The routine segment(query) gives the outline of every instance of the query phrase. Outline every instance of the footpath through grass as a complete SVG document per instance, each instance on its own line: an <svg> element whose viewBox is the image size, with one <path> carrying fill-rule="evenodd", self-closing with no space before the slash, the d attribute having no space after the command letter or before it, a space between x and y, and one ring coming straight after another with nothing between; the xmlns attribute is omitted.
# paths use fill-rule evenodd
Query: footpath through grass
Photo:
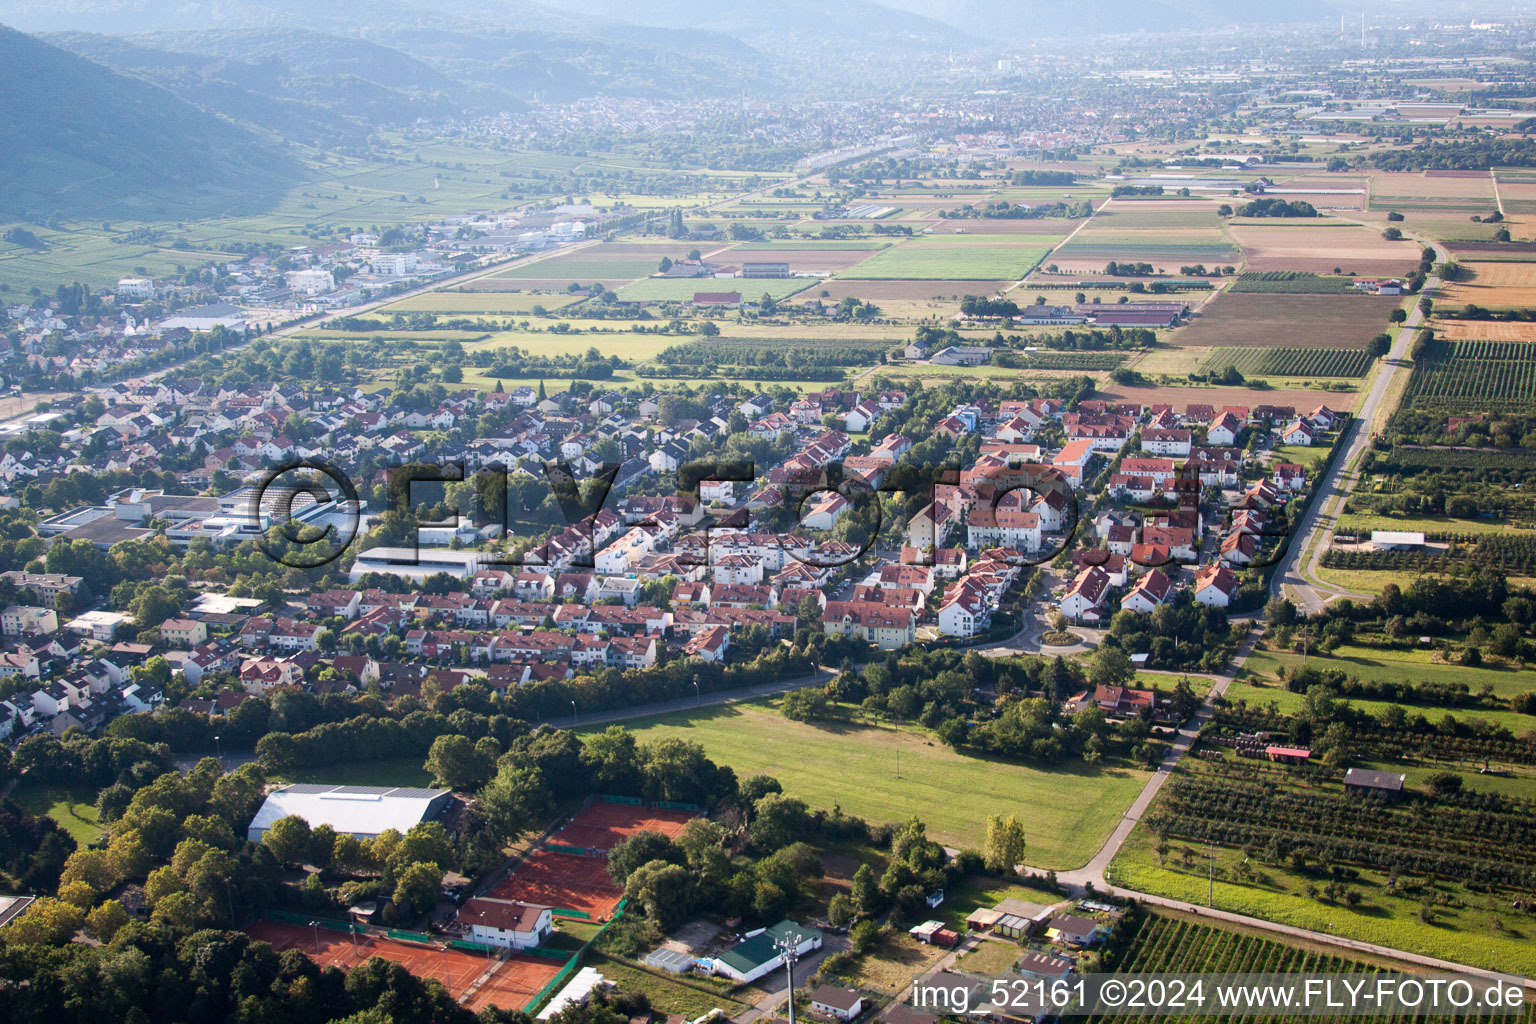
<svg viewBox="0 0 1536 1024"><path fill-rule="evenodd" d="M926 728L854 723L800 723L786 719L769 705L753 704L711 708L638 720L625 724L643 742L660 737L677 737L700 742L711 759L733 768L740 779L760 773L778 778L787 793L821 809L836 807L874 822L900 822L915 814L927 824L929 836L949 846L980 847L988 815L1001 811L1014 814L1026 824L1029 864L1061 869L1078 867L1092 858L1146 782L1147 772L1125 766L1076 763L1049 769L966 756L939 743Z"/></svg>

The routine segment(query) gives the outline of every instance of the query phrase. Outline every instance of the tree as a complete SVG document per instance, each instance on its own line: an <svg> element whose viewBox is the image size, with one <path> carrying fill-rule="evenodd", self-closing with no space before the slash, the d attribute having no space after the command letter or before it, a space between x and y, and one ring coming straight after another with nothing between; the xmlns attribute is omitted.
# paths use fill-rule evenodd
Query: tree
<svg viewBox="0 0 1536 1024"><path fill-rule="evenodd" d="M494 759L487 759L468 736L456 734L445 734L434 740L423 768L433 776L435 784L463 791L475 790L484 786L495 770Z"/></svg>
<svg viewBox="0 0 1536 1024"><path fill-rule="evenodd" d="M808 806L801 800L778 793L770 793L756 802L749 834L754 846L765 852L773 851L788 844L804 834L809 824Z"/></svg>
<svg viewBox="0 0 1536 1024"><path fill-rule="evenodd" d="M874 920L861 920L852 926L849 933L850 946L856 953L866 953L872 949L878 944L880 937L879 925Z"/></svg>
<svg viewBox="0 0 1536 1024"><path fill-rule="evenodd" d="M692 878L686 867L658 860L641 865L628 875L625 887L625 895L631 905L639 907L663 932L669 930L685 919L692 909L695 896Z"/></svg>
<svg viewBox="0 0 1536 1024"><path fill-rule="evenodd" d="M1400 324L1404 323L1407 317L1406 311L1401 308L1394 308L1389 315L1389 322L1396 324Z"/></svg>
<svg viewBox="0 0 1536 1024"><path fill-rule="evenodd" d="M855 910L852 900L847 894L839 893L830 900L828 906L828 920L835 927L840 928L847 927L854 918Z"/></svg>
<svg viewBox="0 0 1536 1024"><path fill-rule="evenodd" d="M262 842L282 865L290 865L302 862L311 851L311 830L306 820L298 815L289 815L277 820L263 833Z"/></svg>
<svg viewBox="0 0 1536 1024"><path fill-rule="evenodd" d="M1088 669L1088 679L1095 685L1121 685L1131 680L1134 676L1134 667L1128 655L1118 646L1101 645L1090 658Z"/></svg>
<svg viewBox="0 0 1536 1024"><path fill-rule="evenodd" d="M850 896L855 910L861 915L868 915L876 912L882 907L882 898L876 876L873 869L868 863L863 863L856 871L852 881Z"/></svg>
<svg viewBox="0 0 1536 1024"><path fill-rule="evenodd" d="M630 874L644 864L658 861L673 864L683 864L688 861L682 849L668 837L656 831L645 829L635 833L616 845L609 851L608 870L616 883L623 886Z"/></svg>
<svg viewBox="0 0 1536 1024"><path fill-rule="evenodd" d="M704 320L699 326L697 332L702 337L716 337L721 333L719 328L712 320Z"/></svg>
<svg viewBox="0 0 1536 1024"><path fill-rule="evenodd" d="M504 841L509 842L547 818L552 810L552 798L541 771L537 767L502 764L496 775L479 794L481 810L494 834Z"/></svg>
<svg viewBox="0 0 1536 1024"><path fill-rule="evenodd" d="M86 931L92 936L103 942L109 942L119 929L128 924L130 918L123 904L115 899L108 899L87 914L84 923Z"/></svg>
<svg viewBox="0 0 1536 1024"><path fill-rule="evenodd" d="M1005 818L1000 814L994 814L988 818L983 850L986 867L991 872L1012 875L1023 861L1026 844L1025 830L1022 824L1011 814Z"/></svg>
<svg viewBox="0 0 1536 1024"><path fill-rule="evenodd" d="M434 905L439 897L444 871L436 863L422 862L413 862L398 873L393 899L396 904L408 906L414 914L424 913Z"/></svg>
<svg viewBox="0 0 1536 1024"><path fill-rule="evenodd" d="M1432 775L1426 780L1432 792L1437 796L1446 797L1460 793L1463 787L1463 780L1461 776L1452 772L1439 772Z"/></svg>
<svg viewBox="0 0 1536 1024"><path fill-rule="evenodd" d="M62 900L44 896L33 902L22 915L10 923L5 930L8 944L16 945L39 944L65 944L84 923L84 915L78 907Z"/></svg>

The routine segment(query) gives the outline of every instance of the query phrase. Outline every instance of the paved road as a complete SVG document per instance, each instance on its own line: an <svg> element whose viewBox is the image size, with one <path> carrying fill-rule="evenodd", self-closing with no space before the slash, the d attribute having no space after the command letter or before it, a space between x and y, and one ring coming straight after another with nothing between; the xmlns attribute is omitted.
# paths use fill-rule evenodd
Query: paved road
<svg viewBox="0 0 1536 1024"><path fill-rule="evenodd" d="M1270 579L1271 596L1290 596L1303 614L1314 614L1336 597L1345 596L1367 599L1373 595L1356 593L1317 582L1316 570L1332 539L1334 526L1357 479L1359 461L1372 442L1372 424L1385 399L1400 378L1411 372L1412 365L1407 356L1413 339L1424 317L1416 302L1397 331L1391 349L1383 361L1364 400L1339 442L1343 449L1324 476L1315 482L1316 496L1291 535L1289 547ZM1419 295L1430 297L1441 282L1437 277L1429 277ZM1435 248L1437 259L1445 260L1446 252L1431 242L1417 240Z"/></svg>
<svg viewBox="0 0 1536 1024"><path fill-rule="evenodd" d="M1236 650L1228 673L1212 676L1213 683L1205 699L1190 720L1178 729L1175 738L1158 770L1152 774L1142 791L1123 815L1108 839L1090 861L1081 868L1057 873L1058 881L1073 887L1081 887L1090 882L1098 889L1109 888L1105 871L1177 765L1193 744L1201 728L1215 714L1215 700L1223 696L1235 675L1251 653L1259 633L1252 630Z"/></svg>

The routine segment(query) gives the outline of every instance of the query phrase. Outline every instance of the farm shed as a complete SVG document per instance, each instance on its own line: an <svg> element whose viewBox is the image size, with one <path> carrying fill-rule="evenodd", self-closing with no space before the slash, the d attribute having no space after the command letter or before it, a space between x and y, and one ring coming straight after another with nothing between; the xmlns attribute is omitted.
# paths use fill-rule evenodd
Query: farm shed
<svg viewBox="0 0 1536 1024"><path fill-rule="evenodd" d="M684 973L692 967L695 959L690 955L680 951L662 947L648 954L644 961L647 966L667 971L671 973Z"/></svg>
<svg viewBox="0 0 1536 1024"><path fill-rule="evenodd" d="M1390 799L1394 799L1402 794L1406 778L1405 774L1358 768L1352 768L1347 771L1344 781L1344 786L1346 794L1362 794L1379 793Z"/></svg>
<svg viewBox="0 0 1536 1024"><path fill-rule="evenodd" d="M1422 549L1425 544L1425 533L1416 531L1371 531L1371 545L1374 550L1413 550Z"/></svg>

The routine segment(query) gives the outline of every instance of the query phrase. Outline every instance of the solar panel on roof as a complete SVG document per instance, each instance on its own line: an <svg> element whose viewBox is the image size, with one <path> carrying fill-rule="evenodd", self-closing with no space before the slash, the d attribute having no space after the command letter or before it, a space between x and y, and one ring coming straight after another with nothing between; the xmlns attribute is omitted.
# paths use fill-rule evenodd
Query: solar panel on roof
<svg viewBox="0 0 1536 1024"><path fill-rule="evenodd" d="M334 787L325 785L311 784L293 784L283 788L282 792L300 795L315 795L331 791Z"/></svg>
<svg viewBox="0 0 1536 1024"><path fill-rule="evenodd" d="M338 794L353 795L382 796L394 792L393 787L354 786L344 785L335 787L330 791Z"/></svg>
<svg viewBox="0 0 1536 1024"><path fill-rule="evenodd" d="M440 789L412 788L400 788L390 791L389 796L394 797L416 799L433 799L449 791Z"/></svg>

